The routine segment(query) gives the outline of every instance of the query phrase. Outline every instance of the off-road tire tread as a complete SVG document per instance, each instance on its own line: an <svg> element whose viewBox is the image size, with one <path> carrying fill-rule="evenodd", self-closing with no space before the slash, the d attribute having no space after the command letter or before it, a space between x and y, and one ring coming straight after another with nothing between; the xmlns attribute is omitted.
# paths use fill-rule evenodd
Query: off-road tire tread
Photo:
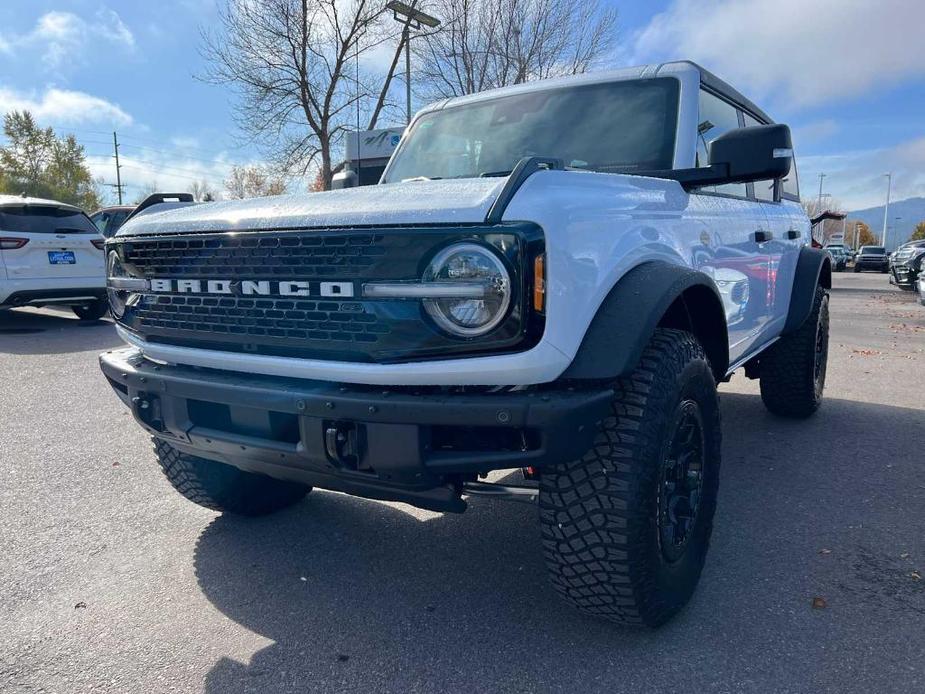
<svg viewBox="0 0 925 694"><path fill-rule="evenodd" d="M269 514L298 502L310 491L311 487L240 470L229 465L182 453L163 440L153 438L154 448L163 473L174 488L187 499L201 506L220 512L246 516L259 516Z"/></svg>
<svg viewBox="0 0 925 694"><path fill-rule="evenodd" d="M658 328L634 372L616 381L611 414L601 422L595 443L582 459L544 470L540 478L539 512L544 555L553 587L567 602L587 613L627 625L658 626L675 614L691 597L703 564L694 569L689 586L671 596L656 590L654 574L661 551L653 537L656 513L649 500L654 496L659 472L657 463L662 445L662 430L676 406L676 384L686 365L693 361L702 361L702 374L709 374L713 422L704 422L705 432L713 425L712 463L718 480L720 457L720 428L718 398L706 354L698 341L688 332ZM716 499L715 485L702 503L700 513L705 523L704 558L710 535Z"/></svg>
<svg viewBox="0 0 925 694"><path fill-rule="evenodd" d="M817 285L812 311L809 317L795 332L780 339L760 356L760 388L762 400L767 409L775 415L790 418L804 418L813 414L821 405L821 396L816 396L813 380L817 323L822 312L823 329L827 332L829 325L827 290Z"/></svg>

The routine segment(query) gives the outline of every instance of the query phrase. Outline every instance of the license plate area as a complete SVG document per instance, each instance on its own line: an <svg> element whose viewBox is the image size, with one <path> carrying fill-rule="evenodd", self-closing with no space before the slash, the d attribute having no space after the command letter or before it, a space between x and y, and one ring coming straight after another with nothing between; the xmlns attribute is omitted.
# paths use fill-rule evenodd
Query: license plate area
<svg viewBox="0 0 925 694"><path fill-rule="evenodd" d="M76 257L74 251L47 251L48 260L51 265L71 265L76 264Z"/></svg>

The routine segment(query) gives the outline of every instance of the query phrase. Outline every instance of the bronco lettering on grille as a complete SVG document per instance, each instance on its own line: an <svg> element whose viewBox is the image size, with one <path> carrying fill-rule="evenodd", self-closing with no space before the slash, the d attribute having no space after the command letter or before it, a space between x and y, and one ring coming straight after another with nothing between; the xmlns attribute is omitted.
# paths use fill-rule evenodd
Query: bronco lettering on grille
<svg viewBox="0 0 925 694"><path fill-rule="evenodd" d="M286 296L299 297L310 296L333 297L354 297L354 287L353 282L285 280L201 280L151 279L150 284L151 291L160 293L221 294L244 296Z"/></svg>

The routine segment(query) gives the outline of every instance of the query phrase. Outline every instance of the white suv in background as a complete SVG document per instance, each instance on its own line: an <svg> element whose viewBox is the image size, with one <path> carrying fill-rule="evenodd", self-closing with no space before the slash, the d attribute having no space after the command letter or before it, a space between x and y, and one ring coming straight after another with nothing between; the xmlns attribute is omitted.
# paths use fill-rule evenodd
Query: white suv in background
<svg viewBox="0 0 925 694"><path fill-rule="evenodd" d="M95 320L104 316L108 309L106 298L103 246L105 242L99 231L82 210L69 204L31 197L0 195L0 310L26 306L69 305L81 320Z"/></svg>

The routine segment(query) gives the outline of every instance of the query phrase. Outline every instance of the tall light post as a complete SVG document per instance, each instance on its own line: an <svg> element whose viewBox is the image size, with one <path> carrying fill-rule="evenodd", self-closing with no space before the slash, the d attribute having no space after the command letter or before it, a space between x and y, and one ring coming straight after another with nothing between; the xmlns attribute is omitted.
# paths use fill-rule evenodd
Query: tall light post
<svg viewBox="0 0 925 694"><path fill-rule="evenodd" d="M818 225L820 243L824 243L825 239L825 219L821 219ZM823 202L826 198L830 198L832 197L830 193L821 193L819 199L819 214L821 215L823 212Z"/></svg>
<svg viewBox="0 0 925 694"><path fill-rule="evenodd" d="M406 95L406 122L410 124L411 116L411 83L410 28L420 29L422 25L431 28L435 28L440 25L440 20L415 8L418 0L415 0L409 5L398 0L392 0L386 4L386 8L392 11L394 19L403 24L402 41L405 49Z"/></svg>
<svg viewBox="0 0 925 694"><path fill-rule="evenodd" d="M891 172L883 174L888 180L888 184L884 214L882 236L880 240L880 245L885 247L888 219L890 200L891 191L892 173Z"/></svg>
<svg viewBox="0 0 925 694"><path fill-rule="evenodd" d="M817 214L821 215L823 212L823 182L826 174L821 172L819 175L819 189L817 207ZM820 243L824 243L824 235L825 229L824 224L824 220L819 221L819 229Z"/></svg>

